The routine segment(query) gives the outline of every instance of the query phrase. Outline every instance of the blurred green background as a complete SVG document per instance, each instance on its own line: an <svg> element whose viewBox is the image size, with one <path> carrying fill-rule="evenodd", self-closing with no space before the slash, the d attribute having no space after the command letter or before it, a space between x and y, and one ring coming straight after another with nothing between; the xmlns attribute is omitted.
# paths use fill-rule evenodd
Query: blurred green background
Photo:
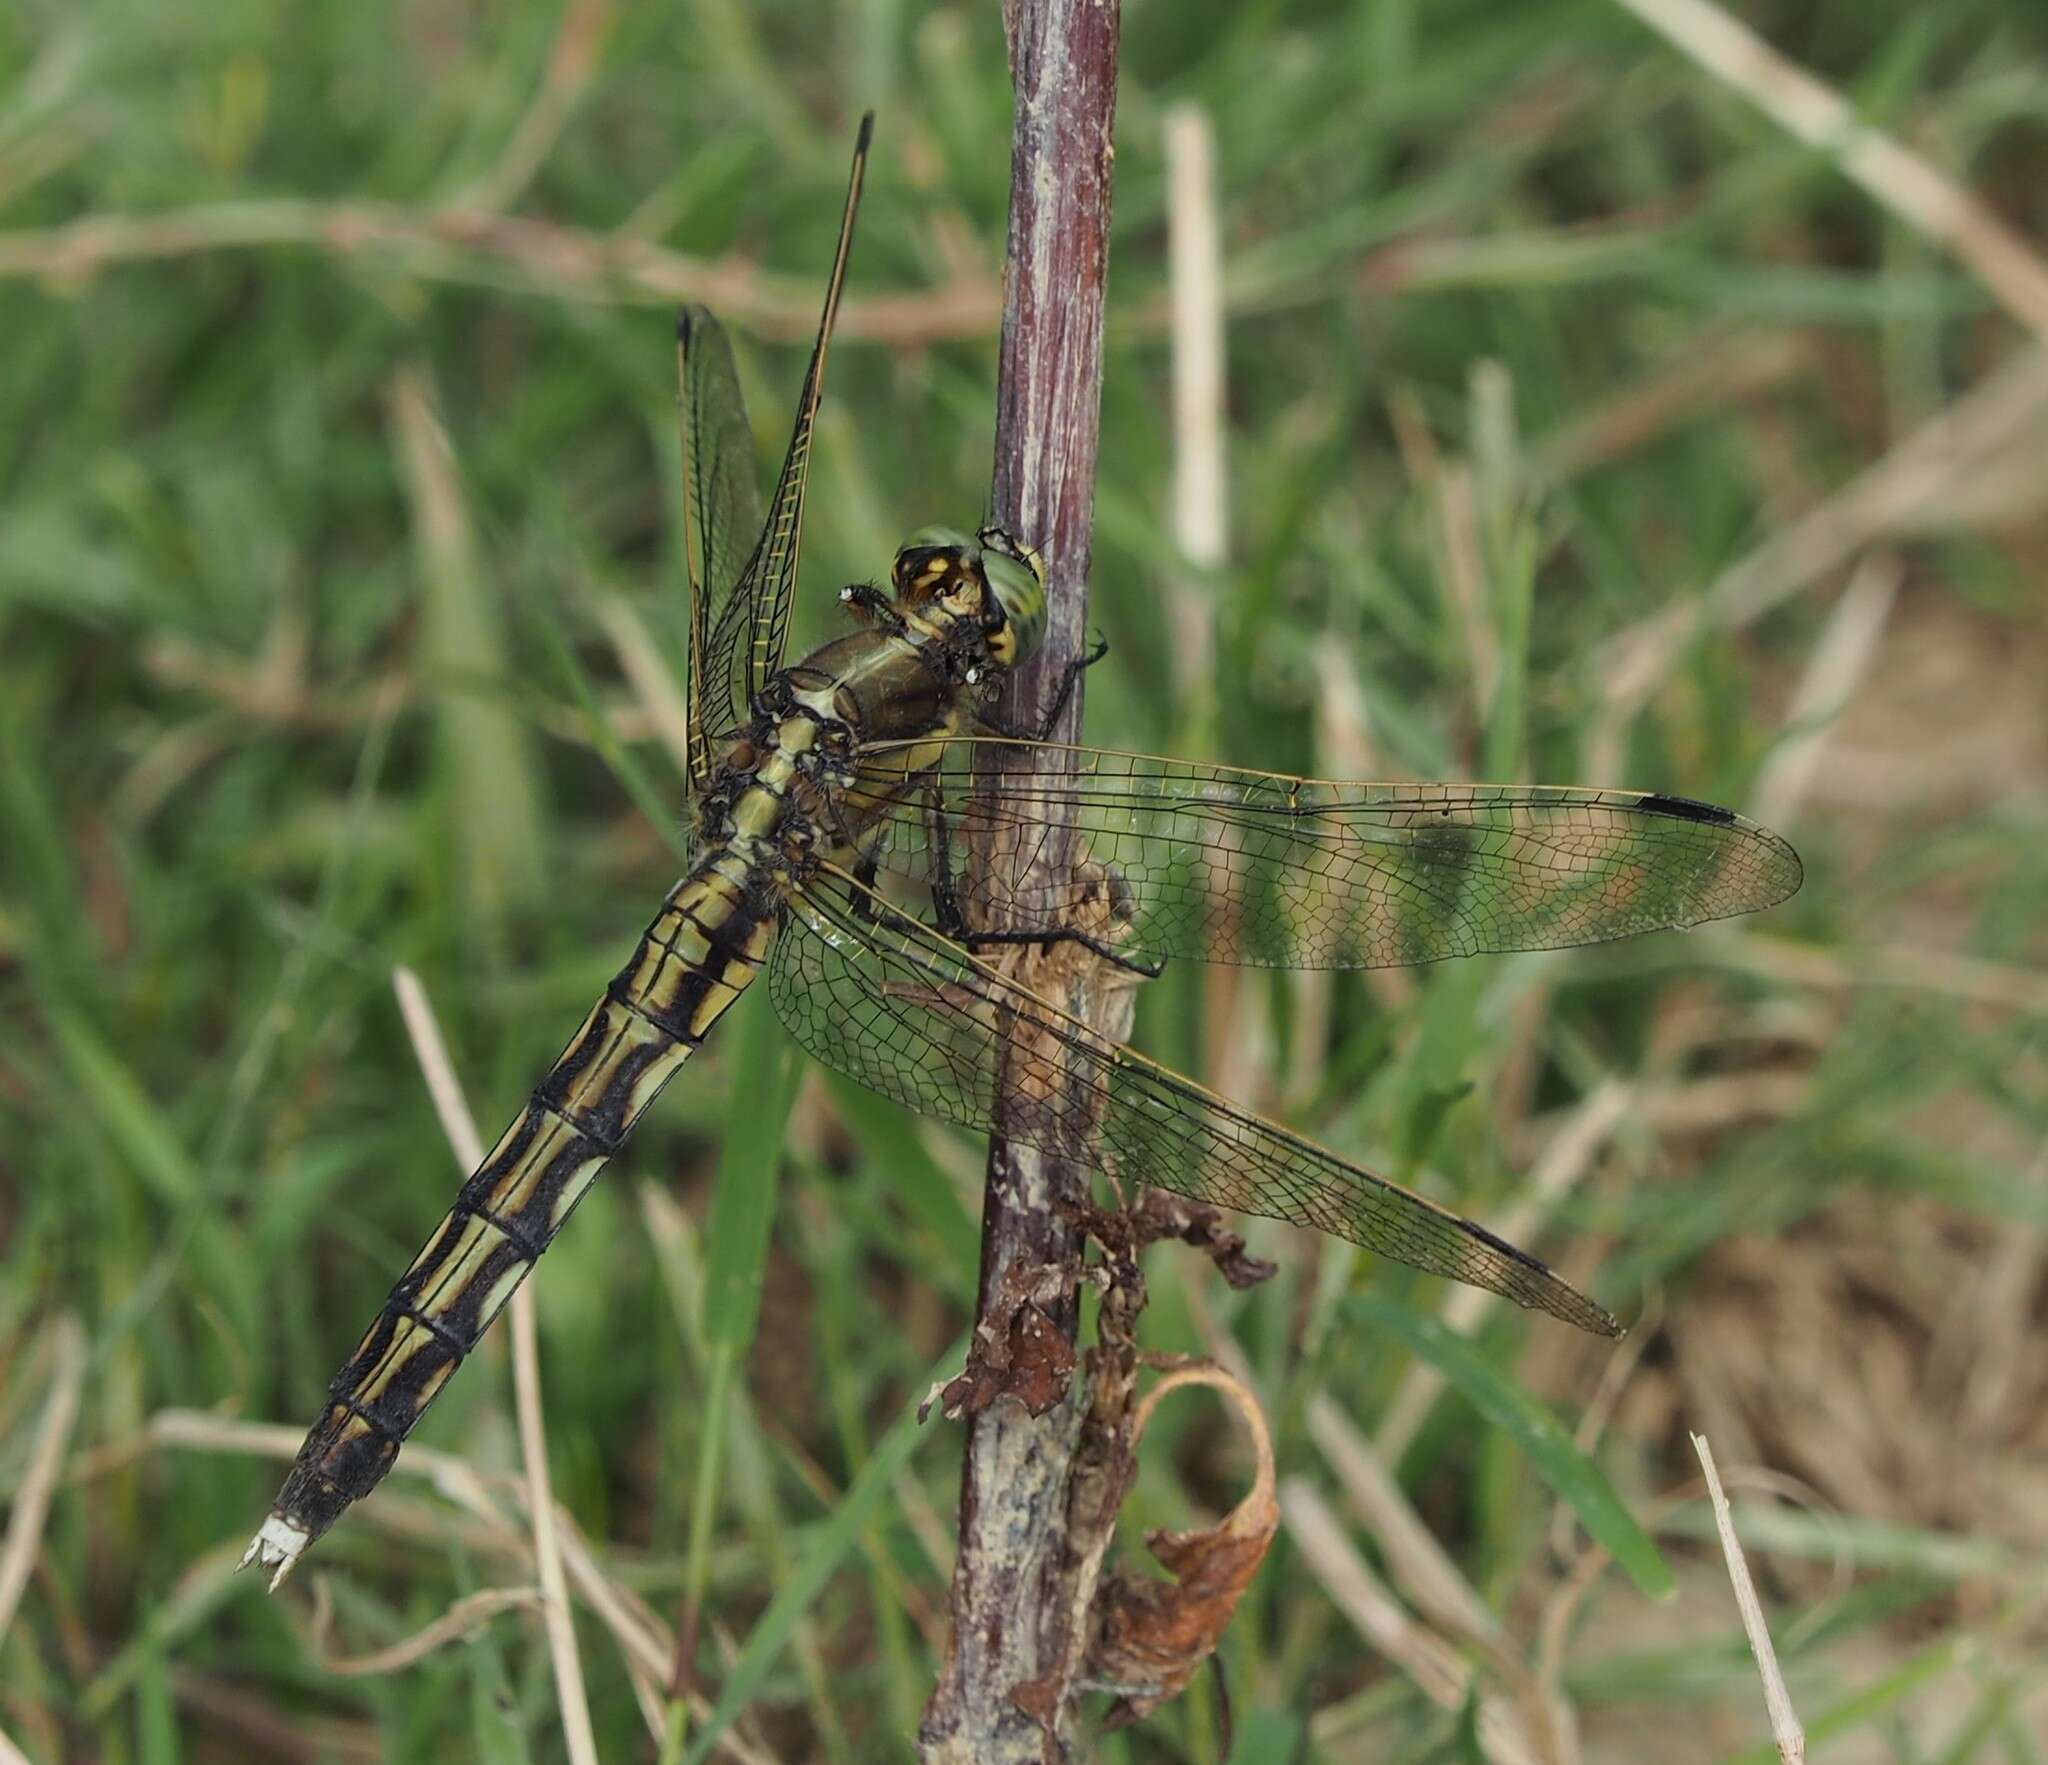
<svg viewBox="0 0 2048 1765"><path fill-rule="evenodd" d="M1145 1046L1532 1243L1638 1327L1619 1349L1493 1311L1460 1313L1493 1373L1553 1403L1660 1540L1681 1592L1657 1606L1596 1560L1511 1440L1344 1304L1355 1288L1440 1307L1444 1292L1299 1233L1254 1229L1280 1276L1235 1296L1190 1252L1154 1252L1148 1346L1241 1357L1267 1406L1283 1474L1283 1532L1224 1644L1239 1760L1762 1759L1763 1707L1699 1495L1687 1429L1713 1436L1818 1759L2036 1762L2048 1756L2040 1593L2048 1536L2047 1175L2048 371L1978 278L1623 10L1602 0L1127 0L1092 614L1113 648L1086 684L1091 740L1340 777L1480 777L1676 789L1774 819L1808 859L1805 893L1761 923L1580 953L1360 978L1170 975L1140 1001ZM326 1382L458 1183L391 995L395 963L419 972L488 1138L569 1034L673 876L681 790L659 717L682 626L671 307L704 297L736 332L765 469L785 436L860 109L879 109L875 154L813 483L799 646L910 529L985 509L1011 114L998 8L882 0L693 4L17 0L0 18L0 1489L20 1533L41 1451L62 1454L26 1582L0 1624L0 1731L31 1760L563 1758L541 1627L522 1605L386 1671L336 1673L532 1571L511 1501L399 1474L272 1600L231 1570ZM704 1272L712 1200L776 1169L725 1131L779 1046L767 1021L736 1021L665 1099L538 1277L550 1469L605 1578L663 1636L703 1575L697 1685L745 1703L726 1758L903 1759L943 1643L958 1429L902 1424L969 1316L980 1149L789 1064L795 1098L766 1258ZM2028 0L1778 0L1741 9L1766 37L2036 240L2048 234L2048 18ZM1189 105L1211 130L1227 321L1228 562L1188 565L1175 529L1168 119ZM1226 1411L1195 1395L1161 1409L1124 1532L1211 1520L1241 1494L1251 1459ZM417 1440L494 1473L518 1464L502 1343L454 1385ZM579 1603L579 1638L602 1755L655 1756L618 1623ZM1089 1743L1107 1760L1217 1759L1224 1715L1209 1677L1137 1730ZM1446 1553L1419 1557L1387 1514L1414 1511Z"/></svg>

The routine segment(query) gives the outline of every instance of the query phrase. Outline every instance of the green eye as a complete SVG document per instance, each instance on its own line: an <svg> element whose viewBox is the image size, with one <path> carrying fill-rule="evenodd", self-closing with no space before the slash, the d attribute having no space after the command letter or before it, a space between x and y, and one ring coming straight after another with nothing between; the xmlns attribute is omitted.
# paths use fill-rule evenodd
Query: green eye
<svg viewBox="0 0 2048 1765"><path fill-rule="evenodd" d="M1039 575L1026 564L995 550L984 550L980 560L985 578L1007 621L1015 641L1014 663L1021 663L1037 650L1044 637L1047 621L1047 599Z"/></svg>
<svg viewBox="0 0 2048 1765"><path fill-rule="evenodd" d="M934 586L960 562L972 559L975 553L974 543L958 530L936 526L920 529L897 551L892 567L892 579L899 593L919 600L933 591Z"/></svg>

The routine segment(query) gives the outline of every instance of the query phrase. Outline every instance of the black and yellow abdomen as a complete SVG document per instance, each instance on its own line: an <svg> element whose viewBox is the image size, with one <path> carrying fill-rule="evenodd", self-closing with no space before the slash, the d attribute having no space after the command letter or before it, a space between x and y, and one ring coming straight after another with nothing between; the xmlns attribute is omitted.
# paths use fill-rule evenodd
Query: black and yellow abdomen
<svg viewBox="0 0 2048 1765"><path fill-rule="evenodd" d="M432 1401L494 1320L660 1091L760 971L779 923L784 866L821 831L803 823L799 799L816 807L833 794L798 789L805 772L817 779L820 736L835 725L852 734L919 735L951 727L955 710L913 644L873 631L829 644L780 678L791 714L752 732L740 770L734 761L706 795L721 807L703 831L705 852L669 895L626 963L500 1141L475 1171L336 1379L250 1554L282 1573L347 1507L376 1487ZM863 828L880 805L916 782L899 757L885 778L857 781L826 806L836 833Z"/></svg>
<svg viewBox="0 0 2048 1765"><path fill-rule="evenodd" d="M813 729L790 729L788 751L773 745L735 795L723 834L668 896L629 959L497 1145L463 1186L454 1204L331 1385L326 1405L307 1438L250 1554L283 1570L351 1504L376 1487L428 1406L491 1324L655 1098L760 971L777 926L778 905L770 875L787 815L795 755L810 745Z"/></svg>

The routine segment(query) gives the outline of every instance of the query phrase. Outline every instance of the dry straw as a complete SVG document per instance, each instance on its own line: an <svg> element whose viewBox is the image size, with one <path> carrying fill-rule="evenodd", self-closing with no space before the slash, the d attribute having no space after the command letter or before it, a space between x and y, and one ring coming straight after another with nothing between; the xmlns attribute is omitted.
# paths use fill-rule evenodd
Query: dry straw
<svg viewBox="0 0 2048 1765"><path fill-rule="evenodd" d="M570 1606L548 1473L534 1303L530 1284L522 1283L511 1300L512 1346L516 1408L540 1586L540 1600L560 1706L564 1736L572 1765L596 1765L598 1757ZM409 968L394 969L393 983L415 1053L444 1132L465 1173L480 1167L485 1154L425 991Z"/></svg>

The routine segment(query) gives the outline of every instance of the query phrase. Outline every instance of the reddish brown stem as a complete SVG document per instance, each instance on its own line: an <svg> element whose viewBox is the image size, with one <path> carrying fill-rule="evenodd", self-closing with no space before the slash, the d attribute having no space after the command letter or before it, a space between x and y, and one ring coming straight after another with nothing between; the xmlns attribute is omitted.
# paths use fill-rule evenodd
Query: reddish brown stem
<svg viewBox="0 0 2048 1765"><path fill-rule="evenodd" d="M995 521L1037 547L1045 560L1051 619L1041 656L1013 680L1003 716L1014 725L1035 725L1051 705L1070 664L1083 653L1098 431L1119 18L1118 0L1009 0L1004 8L1015 91L1012 186L997 405L993 498ZM1073 1391L1038 1416L1015 1394L998 1395L968 1417L949 1650L921 1735L926 1761L1036 1761L1059 1756L1071 1630L1084 1616L1066 1543L1070 1470L1085 1398ZM1047 1338L1075 1341L1083 1244L1072 1205L1088 1196L1087 1172L993 1138L986 1175L978 1323L981 1343L1018 1371L1020 1391L1042 1370ZM1080 967L1060 1003L1114 1038L1129 1031L1129 986L1102 988ZM1069 852L1047 840L1031 856L1055 874L1069 864ZM1081 692L1068 700L1055 739L1071 739L1079 724ZM1030 1715L1015 1694L1039 1686ZM1006 863L1010 855L983 851L974 862ZM1040 754L1040 767L1060 765L1057 749Z"/></svg>

